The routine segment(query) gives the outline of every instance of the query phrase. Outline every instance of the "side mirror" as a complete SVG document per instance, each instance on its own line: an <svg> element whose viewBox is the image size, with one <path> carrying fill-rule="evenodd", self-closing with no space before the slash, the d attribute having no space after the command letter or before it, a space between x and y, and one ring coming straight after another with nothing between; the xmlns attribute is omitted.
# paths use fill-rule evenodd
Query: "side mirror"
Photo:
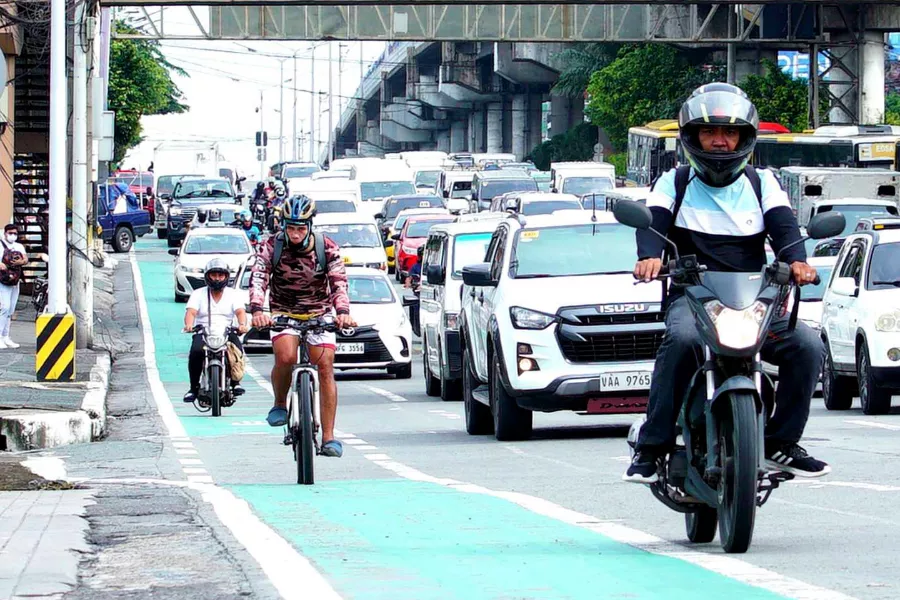
<svg viewBox="0 0 900 600"><path fill-rule="evenodd" d="M386 239L383 244L385 248L389 248L394 246L394 242L390 239Z"/></svg>
<svg viewBox="0 0 900 600"><path fill-rule="evenodd" d="M441 285L444 281L443 273L441 265L428 265L426 269L426 280L428 284L433 285Z"/></svg>
<svg viewBox="0 0 900 600"><path fill-rule="evenodd" d="M466 285L474 287L496 287L497 283L491 278L490 271L490 263L479 263L481 264L469 265L462 268L463 280Z"/></svg>
<svg viewBox="0 0 900 600"><path fill-rule="evenodd" d="M831 286L832 291L836 294L844 296L856 296L858 293L858 287L854 279L850 277L838 277L833 282Z"/></svg>
<svg viewBox="0 0 900 600"><path fill-rule="evenodd" d="M842 233L846 225L846 219L840 212L828 211L814 216L807 225L807 234L809 238L816 239L824 239L834 237Z"/></svg>
<svg viewBox="0 0 900 600"><path fill-rule="evenodd" d="M558 189L556 187L552 187L550 190L551 193L559 193Z"/></svg>
<svg viewBox="0 0 900 600"><path fill-rule="evenodd" d="M508 199L504 204L504 206L505 210L510 211L517 211L517 201L514 199Z"/></svg>
<svg viewBox="0 0 900 600"><path fill-rule="evenodd" d="M179 254L179 249L177 248L173 248L168 250L168 254L174 256L178 256Z"/></svg>
<svg viewBox="0 0 900 600"><path fill-rule="evenodd" d="M170 200L172 199L172 195L168 193L163 193L159 195L159 198L163 200Z"/></svg>
<svg viewBox="0 0 900 600"><path fill-rule="evenodd" d="M641 230L645 230L650 228L652 224L652 214L647 206L635 201L622 199L616 203L613 212L614 216L618 222L630 227Z"/></svg>
<svg viewBox="0 0 900 600"><path fill-rule="evenodd" d="M377 220L384 220L384 218L385 218L383 213L379 212L374 215L374 218Z"/></svg>
<svg viewBox="0 0 900 600"><path fill-rule="evenodd" d="M402 303L403 307L408 307L417 305L419 302L419 298L414 295L404 295L402 298Z"/></svg>
<svg viewBox="0 0 900 600"><path fill-rule="evenodd" d="M240 177L239 177L237 181L239 183L246 181L247 178L244 176Z"/></svg>
<svg viewBox="0 0 900 600"><path fill-rule="evenodd" d="M389 238L392 240L399 241L401 238L401 233L395 233Z"/></svg>

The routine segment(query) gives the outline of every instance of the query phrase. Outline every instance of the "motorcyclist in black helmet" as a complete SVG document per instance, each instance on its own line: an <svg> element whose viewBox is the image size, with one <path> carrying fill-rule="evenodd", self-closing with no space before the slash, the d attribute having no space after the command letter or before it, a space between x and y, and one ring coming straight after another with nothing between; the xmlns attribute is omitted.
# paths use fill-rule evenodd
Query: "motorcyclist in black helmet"
<svg viewBox="0 0 900 600"><path fill-rule="evenodd" d="M747 165L756 143L758 120L756 108L741 89L724 83L712 83L696 89L680 109L679 134L689 165L668 171L656 181L646 203L653 215L653 229L669 237L683 255L696 255L699 263L707 266L710 271L759 272L766 263L765 242L768 236L776 253L802 236L786 195L770 170L755 170ZM809 414L810 403L824 360L824 346L816 333L800 321L790 332L787 315L776 317L761 353L763 360L779 366L779 380L773 417L766 422L765 457L769 467L804 477L818 477L831 471L827 464L808 455L799 445ZM702 356L699 333L682 290L671 287L666 307L666 334L658 351L651 383L647 420L640 429L634 457L622 479L647 484L657 481L657 460L670 450L675 441L675 424L681 401ZM639 259L634 272L636 279L649 282L659 274L665 243L652 232L640 230L636 233ZM795 282L802 286L814 281L817 271L807 263L804 245L798 244L784 253L780 259L790 264Z"/></svg>

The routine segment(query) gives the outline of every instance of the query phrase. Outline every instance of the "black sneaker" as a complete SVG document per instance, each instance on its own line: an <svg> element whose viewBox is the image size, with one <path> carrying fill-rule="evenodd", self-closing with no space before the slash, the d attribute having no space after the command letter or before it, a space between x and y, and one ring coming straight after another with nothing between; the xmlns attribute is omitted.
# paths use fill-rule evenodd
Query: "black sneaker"
<svg viewBox="0 0 900 600"><path fill-rule="evenodd" d="M190 391L184 395L183 400L186 403L192 403L196 401L197 397L195 392L191 391Z"/></svg>
<svg viewBox="0 0 900 600"><path fill-rule="evenodd" d="M766 443L766 464L770 469L790 473L800 477L820 477L830 473L831 468L827 463L810 456L802 447L795 443Z"/></svg>
<svg viewBox="0 0 900 600"><path fill-rule="evenodd" d="M655 453L646 450L637 452L634 456L630 465L622 477L623 481L636 483L651 484L658 481L657 468L658 470L658 458Z"/></svg>
<svg viewBox="0 0 900 600"><path fill-rule="evenodd" d="M233 384L232 389L233 395L236 397L243 395L245 393L245 389L239 385L237 384Z"/></svg>

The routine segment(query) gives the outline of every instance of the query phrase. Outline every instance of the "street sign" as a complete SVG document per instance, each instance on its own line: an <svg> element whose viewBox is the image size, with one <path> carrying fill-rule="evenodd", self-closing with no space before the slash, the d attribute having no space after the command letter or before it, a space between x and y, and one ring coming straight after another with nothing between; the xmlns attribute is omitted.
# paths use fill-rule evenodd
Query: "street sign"
<svg viewBox="0 0 900 600"><path fill-rule="evenodd" d="M260 161L266 161L267 159L267 152L266 148L262 147L261 147L257 149L257 160Z"/></svg>
<svg viewBox="0 0 900 600"><path fill-rule="evenodd" d="M257 131L256 134L256 147L263 147L267 146L267 131Z"/></svg>

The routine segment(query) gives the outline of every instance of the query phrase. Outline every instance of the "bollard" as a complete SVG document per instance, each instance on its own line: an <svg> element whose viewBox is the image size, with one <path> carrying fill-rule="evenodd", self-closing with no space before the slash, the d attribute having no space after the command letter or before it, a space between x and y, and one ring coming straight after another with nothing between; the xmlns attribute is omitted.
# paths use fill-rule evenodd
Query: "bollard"
<svg viewBox="0 0 900 600"><path fill-rule="evenodd" d="M38 315L36 323L36 344L35 365L37 381L75 381L75 318L73 313L68 312L63 314L44 314Z"/></svg>

